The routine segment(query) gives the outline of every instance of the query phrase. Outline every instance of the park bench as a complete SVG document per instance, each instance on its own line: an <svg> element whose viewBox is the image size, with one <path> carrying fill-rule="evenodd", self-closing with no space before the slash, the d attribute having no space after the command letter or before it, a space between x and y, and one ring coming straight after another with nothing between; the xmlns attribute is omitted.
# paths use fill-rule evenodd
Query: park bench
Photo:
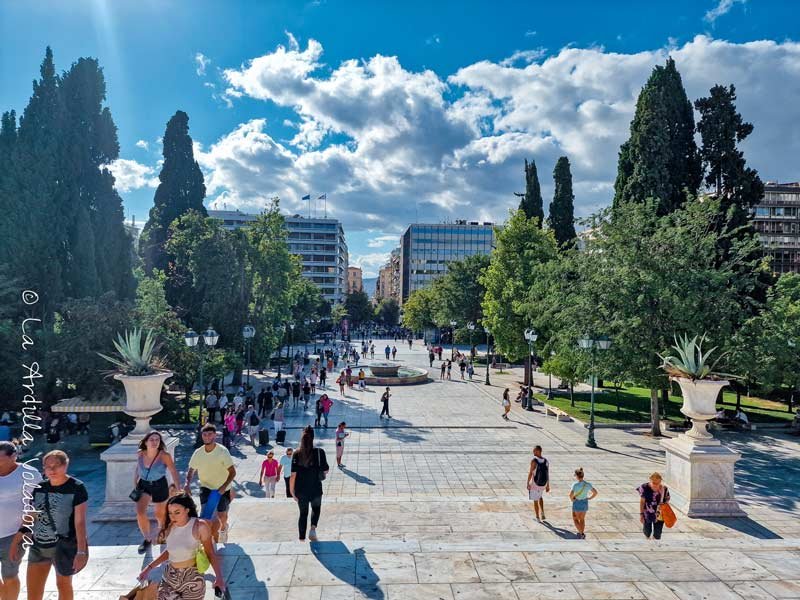
<svg viewBox="0 0 800 600"><path fill-rule="evenodd" d="M509 368L511 364L507 363L503 363L497 362L492 365L493 368L502 372L504 370Z"/></svg>
<svg viewBox="0 0 800 600"><path fill-rule="evenodd" d="M572 417L566 412L554 406L548 404L544 404L546 416L555 416L558 421L563 421L567 422L572 421Z"/></svg>

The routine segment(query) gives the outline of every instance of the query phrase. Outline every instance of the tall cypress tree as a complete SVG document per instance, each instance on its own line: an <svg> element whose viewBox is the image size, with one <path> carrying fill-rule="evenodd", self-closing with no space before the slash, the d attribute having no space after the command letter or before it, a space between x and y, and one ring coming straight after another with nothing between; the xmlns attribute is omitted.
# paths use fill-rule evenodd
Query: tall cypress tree
<svg viewBox="0 0 800 600"><path fill-rule="evenodd" d="M529 219L535 217L539 218L539 226L541 227L544 219L543 204L536 166L533 159L529 164L526 158L525 163L525 170L526 190L524 194L515 194L522 198L519 207Z"/></svg>
<svg viewBox="0 0 800 600"><path fill-rule="evenodd" d="M572 185L572 178L569 160L565 155L558 159L553 173L555 190L553 200L549 207L549 214L548 223L553 231L559 247L563 247L572 244L576 238L576 233L574 225L574 197Z"/></svg>
<svg viewBox="0 0 800 600"><path fill-rule="evenodd" d="M710 89L710 96L695 101L695 107L700 114L700 120L696 126L702 142L700 152L704 170L706 184L721 200L721 209L725 212L732 211L730 226L738 227L748 224L750 209L763 198L764 186L756 171L747 166L742 152L737 145L752 133L753 125L743 120L735 105L736 95L734 86L725 87L720 85L716 85Z"/></svg>
<svg viewBox="0 0 800 600"><path fill-rule="evenodd" d="M687 190L691 195L697 192L702 178L700 161L693 135L695 127L692 106L688 99L679 73L672 58L668 58L665 66L656 66L639 96L630 129L630 137L622 146L619 153L618 172L615 184L614 207L626 202L641 202L649 198L658 199L658 214L667 214L684 204Z"/></svg>
<svg viewBox="0 0 800 600"><path fill-rule="evenodd" d="M150 211L148 220L143 230L140 242L140 249L148 274L155 268L169 273L168 266L169 260L165 247L168 240L170 224L190 210L195 210L205 217L207 213L203 203L206 190L202 173L193 155L192 140L189 135L188 116L184 111L177 111L167 124L163 142L163 151L164 163L159 175L160 183L155 193L154 204Z"/></svg>

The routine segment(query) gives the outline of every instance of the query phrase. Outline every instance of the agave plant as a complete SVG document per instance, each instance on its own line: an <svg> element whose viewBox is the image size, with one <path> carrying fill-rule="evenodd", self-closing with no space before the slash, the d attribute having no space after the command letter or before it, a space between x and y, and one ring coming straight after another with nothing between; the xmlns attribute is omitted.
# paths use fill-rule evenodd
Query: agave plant
<svg viewBox="0 0 800 600"><path fill-rule="evenodd" d="M705 335L699 337L695 336L691 340L686 336L675 337L675 343L672 348L676 351L676 355L658 356L663 360L662 368L672 377L680 377L695 380L725 378L730 378L734 376L715 372L714 368L727 353L720 354L713 362L709 362L711 354L718 348L714 347L703 353L702 344L705 340Z"/></svg>
<svg viewBox="0 0 800 600"><path fill-rule="evenodd" d="M151 375L164 368L163 360L155 354L158 348L155 342L155 337L152 330L148 331L142 346L142 330L136 328L131 332L126 331L124 337L118 333L118 338L113 343L118 353L117 357L108 356L101 353L97 354L117 367L108 374L119 373L130 376L136 376Z"/></svg>

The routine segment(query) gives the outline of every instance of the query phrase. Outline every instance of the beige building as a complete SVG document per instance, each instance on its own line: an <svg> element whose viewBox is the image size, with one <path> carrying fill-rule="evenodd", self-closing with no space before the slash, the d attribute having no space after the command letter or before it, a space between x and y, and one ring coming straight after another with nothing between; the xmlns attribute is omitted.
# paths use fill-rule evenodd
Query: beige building
<svg viewBox="0 0 800 600"><path fill-rule="evenodd" d="M359 267L349 266L347 274L347 288L349 294L357 291L363 291L363 278L362 269Z"/></svg>
<svg viewBox="0 0 800 600"><path fill-rule="evenodd" d="M400 248L396 248L391 253L388 261L380 270L377 278L374 299L376 305L380 300L392 298L399 302L400 298Z"/></svg>

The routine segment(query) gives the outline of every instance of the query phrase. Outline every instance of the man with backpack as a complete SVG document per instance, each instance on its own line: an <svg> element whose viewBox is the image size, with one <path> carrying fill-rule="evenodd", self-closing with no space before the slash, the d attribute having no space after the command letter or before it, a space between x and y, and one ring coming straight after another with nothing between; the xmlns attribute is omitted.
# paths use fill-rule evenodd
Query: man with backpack
<svg viewBox="0 0 800 600"><path fill-rule="evenodd" d="M260 424L260 419L258 415L258 411L251 405L249 405L244 416L244 421L248 429L248 433L254 448L257 447Z"/></svg>
<svg viewBox="0 0 800 600"><path fill-rule="evenodd" d="M529 492L529 499L533 501L537 521L541 522L546 520L543 504L543 492L550 492L549 479L549 461L542 456L542 447L538 445L534 448L527 481L527 488Z"/></svg>

